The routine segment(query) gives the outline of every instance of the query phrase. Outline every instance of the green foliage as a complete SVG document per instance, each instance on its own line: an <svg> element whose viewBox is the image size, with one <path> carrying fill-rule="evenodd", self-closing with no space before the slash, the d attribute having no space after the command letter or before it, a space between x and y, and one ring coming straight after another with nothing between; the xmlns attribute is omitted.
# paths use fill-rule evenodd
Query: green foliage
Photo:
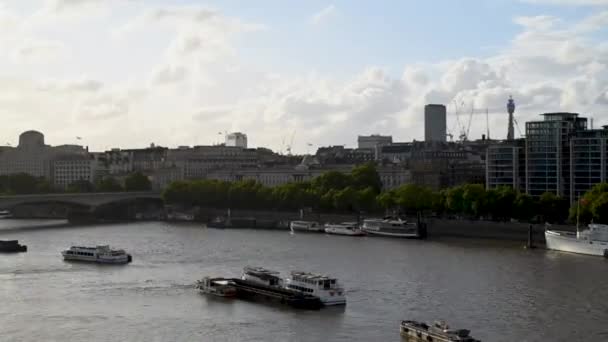
<svg viewBox="0 0 608 342"><path fill-rule="evenodd" d="M407 184L396 189L395 192L396 203L402 208L410 212L415 212L427 210L431 208L433 200L433 193L429 188L414 184Z"/></svg>
<svg viewBox="0 0 608 342"><path fill-rule="evenodd" d="M347 187L352 184L352 176L336 171L329 171L313 179L312 183L312 187L321 193L327 192L331 190L341 190Z"/></svg>
<svg viewBox="0 0 608 342"><path fill-rule="evenodd" d="M7 175L0 176L0 193L7 194L28 194L47 193L52 192L52 187L48 181L41 177L36 177L23 173Z"/></svg>
<svg viewBox="0 0 608 342"><path fill-rule="evenodd" d="M545 192L540 196L539 203L539 211L545 221L550 223L555 222L562 222L567 218L568 214L568 204L567 200L560 197L553 193L549 192Z"/></svg>
<svg viewBox="0 0 608 342"><path fill-rule="evenodd" d="M382 190L382 184L381 179L373 163L368 163L361 165L354 168L351 173L351 186L359 190L364 189L371 188L371 190L377 194Z"/></svg>
<svg viewBox="0 0 608 342"><path fill-rule="evenodd" d="M71 193L90 193L95 191L95 189L94 185L90 182L86 180L79 180L72 183L67 187L66 192Z"/></svg>
<svg viewBox="0 0 608 342"><path fill-rule="evenodd" d="M514 217L522 221L528 221L534 217L537 211L537 204L531 196L527 194L523 193L518 193L515 200L514 207Z"/></svg>
<svg viewBox="0 0 608 342"><path fill-rule="evenodd" d="M126 177L125 182L125 191L147 191L151 189L151 183L147 176L146 176L140 172L136 172Z"/></svg>
<svg viewBox="0 0 608 342"><path fill-rule="evenodd" d="M608 192L604 192L595 199L591 205L591 212L596 223L608 223Z"/></svg>
<svg viewBox="0 0 608 342"><path fill-rule="evenodd" d="M105 177L98 180L97 181L95 185L95 188L97 192L118 192L123 191L123 187L122 186L115 178L111 177Z"/></svg>
<svg viewBox="0 0 608 342"><path fill-rule="evenodd" d="M376 200L377 206L383 209L388 210L393 209L396 205L396 194L392 191L385 191L376 196Z"/></svg>

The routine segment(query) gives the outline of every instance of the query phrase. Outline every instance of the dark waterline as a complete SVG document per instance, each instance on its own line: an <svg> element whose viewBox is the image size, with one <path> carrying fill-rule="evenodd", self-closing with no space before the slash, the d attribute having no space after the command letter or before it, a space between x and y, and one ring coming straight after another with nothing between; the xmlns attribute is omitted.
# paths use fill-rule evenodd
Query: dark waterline
<svg viewBox="0 0 608 342"><path fill-rule="evenodd" d="M0 256L0 321L2 340L19 341L117 340L126 341L399 341L398 326L401 319L433 320L443 317L453 326L471 329L474 336L485 341L608 341L608 302L607 275L608 260L541 250L524 250L519 246L468 240L423 241L377 238L356 238L315 234L290 234L282 231L220 230L206 229L194 224L140 223L121 225L57 228L4 230L28 222L1 220L0 239L18 239L29 247L27 253ZM294 269L331 273L347 286L348 306L318 311L296 311L283 307L205 297L195 292L191 284L204 275L238 276L244 265L268 266L285 274ZM126 248L134 257L133 264L111 267L61 261L59 251L74 244L105 244Z"/></svg>

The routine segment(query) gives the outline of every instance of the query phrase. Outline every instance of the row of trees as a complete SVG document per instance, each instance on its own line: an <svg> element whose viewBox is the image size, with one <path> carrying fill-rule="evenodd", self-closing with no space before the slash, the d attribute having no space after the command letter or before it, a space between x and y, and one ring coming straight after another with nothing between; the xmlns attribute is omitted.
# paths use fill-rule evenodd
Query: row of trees
<svg viewBox="0 0 608 342"><path fill-rule="evenodd" d="M222 208L265 209L274 209L295 210L303 208L310 208L321 211L379 213L389 211L404 213L426 212L441 215L452 215L476 219L509 220L513 218L521 221L562 222L568 218L569 201L551 193L545 193L537 199L508 187L486 190L484 186L479 184L467 184L439 191L435 191L420 185L410 184L388 191L383 191L380 178L373 164L366 164L355 168L350 174L333 171L328 172L308 182L294 182L271 188L251 180L228 182L213 180L180 181L170 184L163 193L165 201L170 204L175 204ZM608 204L608 186L606 186L606 193L599 202Z"/></svg>
<svg viewBox="0 0 608 342"><path fill-rule="evenodd" d="M367 164L356 167L350 174L333 171L328 172L308 182L293 182L270 188L251 180L247 180L236 182L228 182L213 180L180 181L170 184L165 190L163 195L166 202L172 204L193 205L226 208L224 207L262 209L298 209L307 207L325 211L372 211L376 209L376 198L380 193L382 186L380 178L373 164Z"/></svg>
<svg viewBox="0 0 608 342"><path fill-rule="evenodd" d="M151 183L149 179L141 173L137 172L126 177L123 184L113 177L105 177L98 180L94 183L85 180L77 181L69 185L65 191L71 193L101 192L138 191L146 191L151 189ZM44 177L36 177L23 173L18 174L0 176L0 194L18 195L21 194L33 194L59 192L65 192L55 189Z"/></svg>

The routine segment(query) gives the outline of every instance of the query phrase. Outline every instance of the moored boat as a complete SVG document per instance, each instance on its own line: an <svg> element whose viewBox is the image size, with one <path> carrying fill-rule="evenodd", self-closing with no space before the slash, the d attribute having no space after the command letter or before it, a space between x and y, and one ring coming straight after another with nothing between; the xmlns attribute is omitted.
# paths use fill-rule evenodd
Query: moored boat
<svg viewBox="0 0 608 342"><path fill-rule="evenodd" d="M345 305L346 301L345 290L336 278L331 277L324 275L312 273L293 271L287 281L286 288L292 290L318 297L324 305Z"/></svg>
<svg viewBox="0 0 608 342"><path fill-rule="evenodd" d="M22 245L18 243L18 240L0 240L0 252L7 253L25 252L27 251L27 247L26 245Z"/></svg>
<svg viewBox="0 0 608 342"><path fill-rule="evenodd" d="M408 342L426 342L430 341L437 342L480 342L480 341L470 336L470 331L466 329L450 329L446 323L441 321L436 321L430 326L425 323L411 320L405 320L401 322L400 329L400 335Z"/></svg>
<svg viewBox="0 0 608 342"><path fill-rule="evenodd" d="M289 226L291 231L303 231L318 232L322 232L325 228L317 222L315 221L305 221L299 220L297 221L291 221Z"/></svg>
<svg viewBox="0 0 608 342"><path fill-rule="evenodd" d="M419 229L418 224L399 219L387 218L381 219L367 219L363 220L362 230L370 235L374 235L390 237L415 238L420 238L421 236Z"/></svg>
<svg viewBox="0 0 608 342"><path fill-rule="evenodd" d="M221 278L214 278L206 277L201 280L197 281L195 288L199 290L201 293L210 294L215 296L224 297L234 297L238 294L235 285L234 287L234 282L229 279Z"/></svg>
<svg viewBox="0 0 608 342"><path fill-rule="evenodd" d="M125 264L132 261L132 256L121 249L112 249L106 245L101 246L91 247L73 246L68 249L61 252L64 260L91 262L109 264Z"/></svg>
<svg viewBox="0 0 608 342"><path fill-rule="evenodd" d="M548 229L545 230L546 248L554 250L581 254L608 257L608 225L600 224L589 224L587 229L582 230L575 233Z"/></svg>
<svg viewBox="0 0 608 342"><path fill-rule="evenodd" d="M8 219L13 217L13 215L7 210L0 210L0 219Z"/></svg>
<svg viewBox="0 0 608 342"><path fill-rule="evenodd" d="M324 229L327 234L339 235L356 236L363 236L367 234L359 228L355 222L343 222L345 223L333 224L326 224Z"/></svg>

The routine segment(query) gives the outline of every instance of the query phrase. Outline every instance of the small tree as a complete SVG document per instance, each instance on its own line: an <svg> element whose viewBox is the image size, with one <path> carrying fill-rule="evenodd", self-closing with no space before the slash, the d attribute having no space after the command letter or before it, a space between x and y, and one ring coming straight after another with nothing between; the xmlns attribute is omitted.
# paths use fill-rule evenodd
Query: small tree
<svg viewBox="0 0 608 342"><path fill-rule="evenodd" d="M95 185L96 191L101 192L118 192L123 191L123 187L121 185L115 178L111 177L105 177L98 180Z"/></svg>
<svg viewBox="0 0 608 342"><path fill-rule="evenodd" d="M147 176L146 176L140 172L136 172L126 177L125 182L125 191L147 191L151 189L151 183Z"/></svg>
<svg viewBox="0 0 608 342"><path fill-rule="evenodd" d="M68 185L66 192L71 193L87 193L94 192L95 188L93 184L87 180L78 180Z"/></svg>

